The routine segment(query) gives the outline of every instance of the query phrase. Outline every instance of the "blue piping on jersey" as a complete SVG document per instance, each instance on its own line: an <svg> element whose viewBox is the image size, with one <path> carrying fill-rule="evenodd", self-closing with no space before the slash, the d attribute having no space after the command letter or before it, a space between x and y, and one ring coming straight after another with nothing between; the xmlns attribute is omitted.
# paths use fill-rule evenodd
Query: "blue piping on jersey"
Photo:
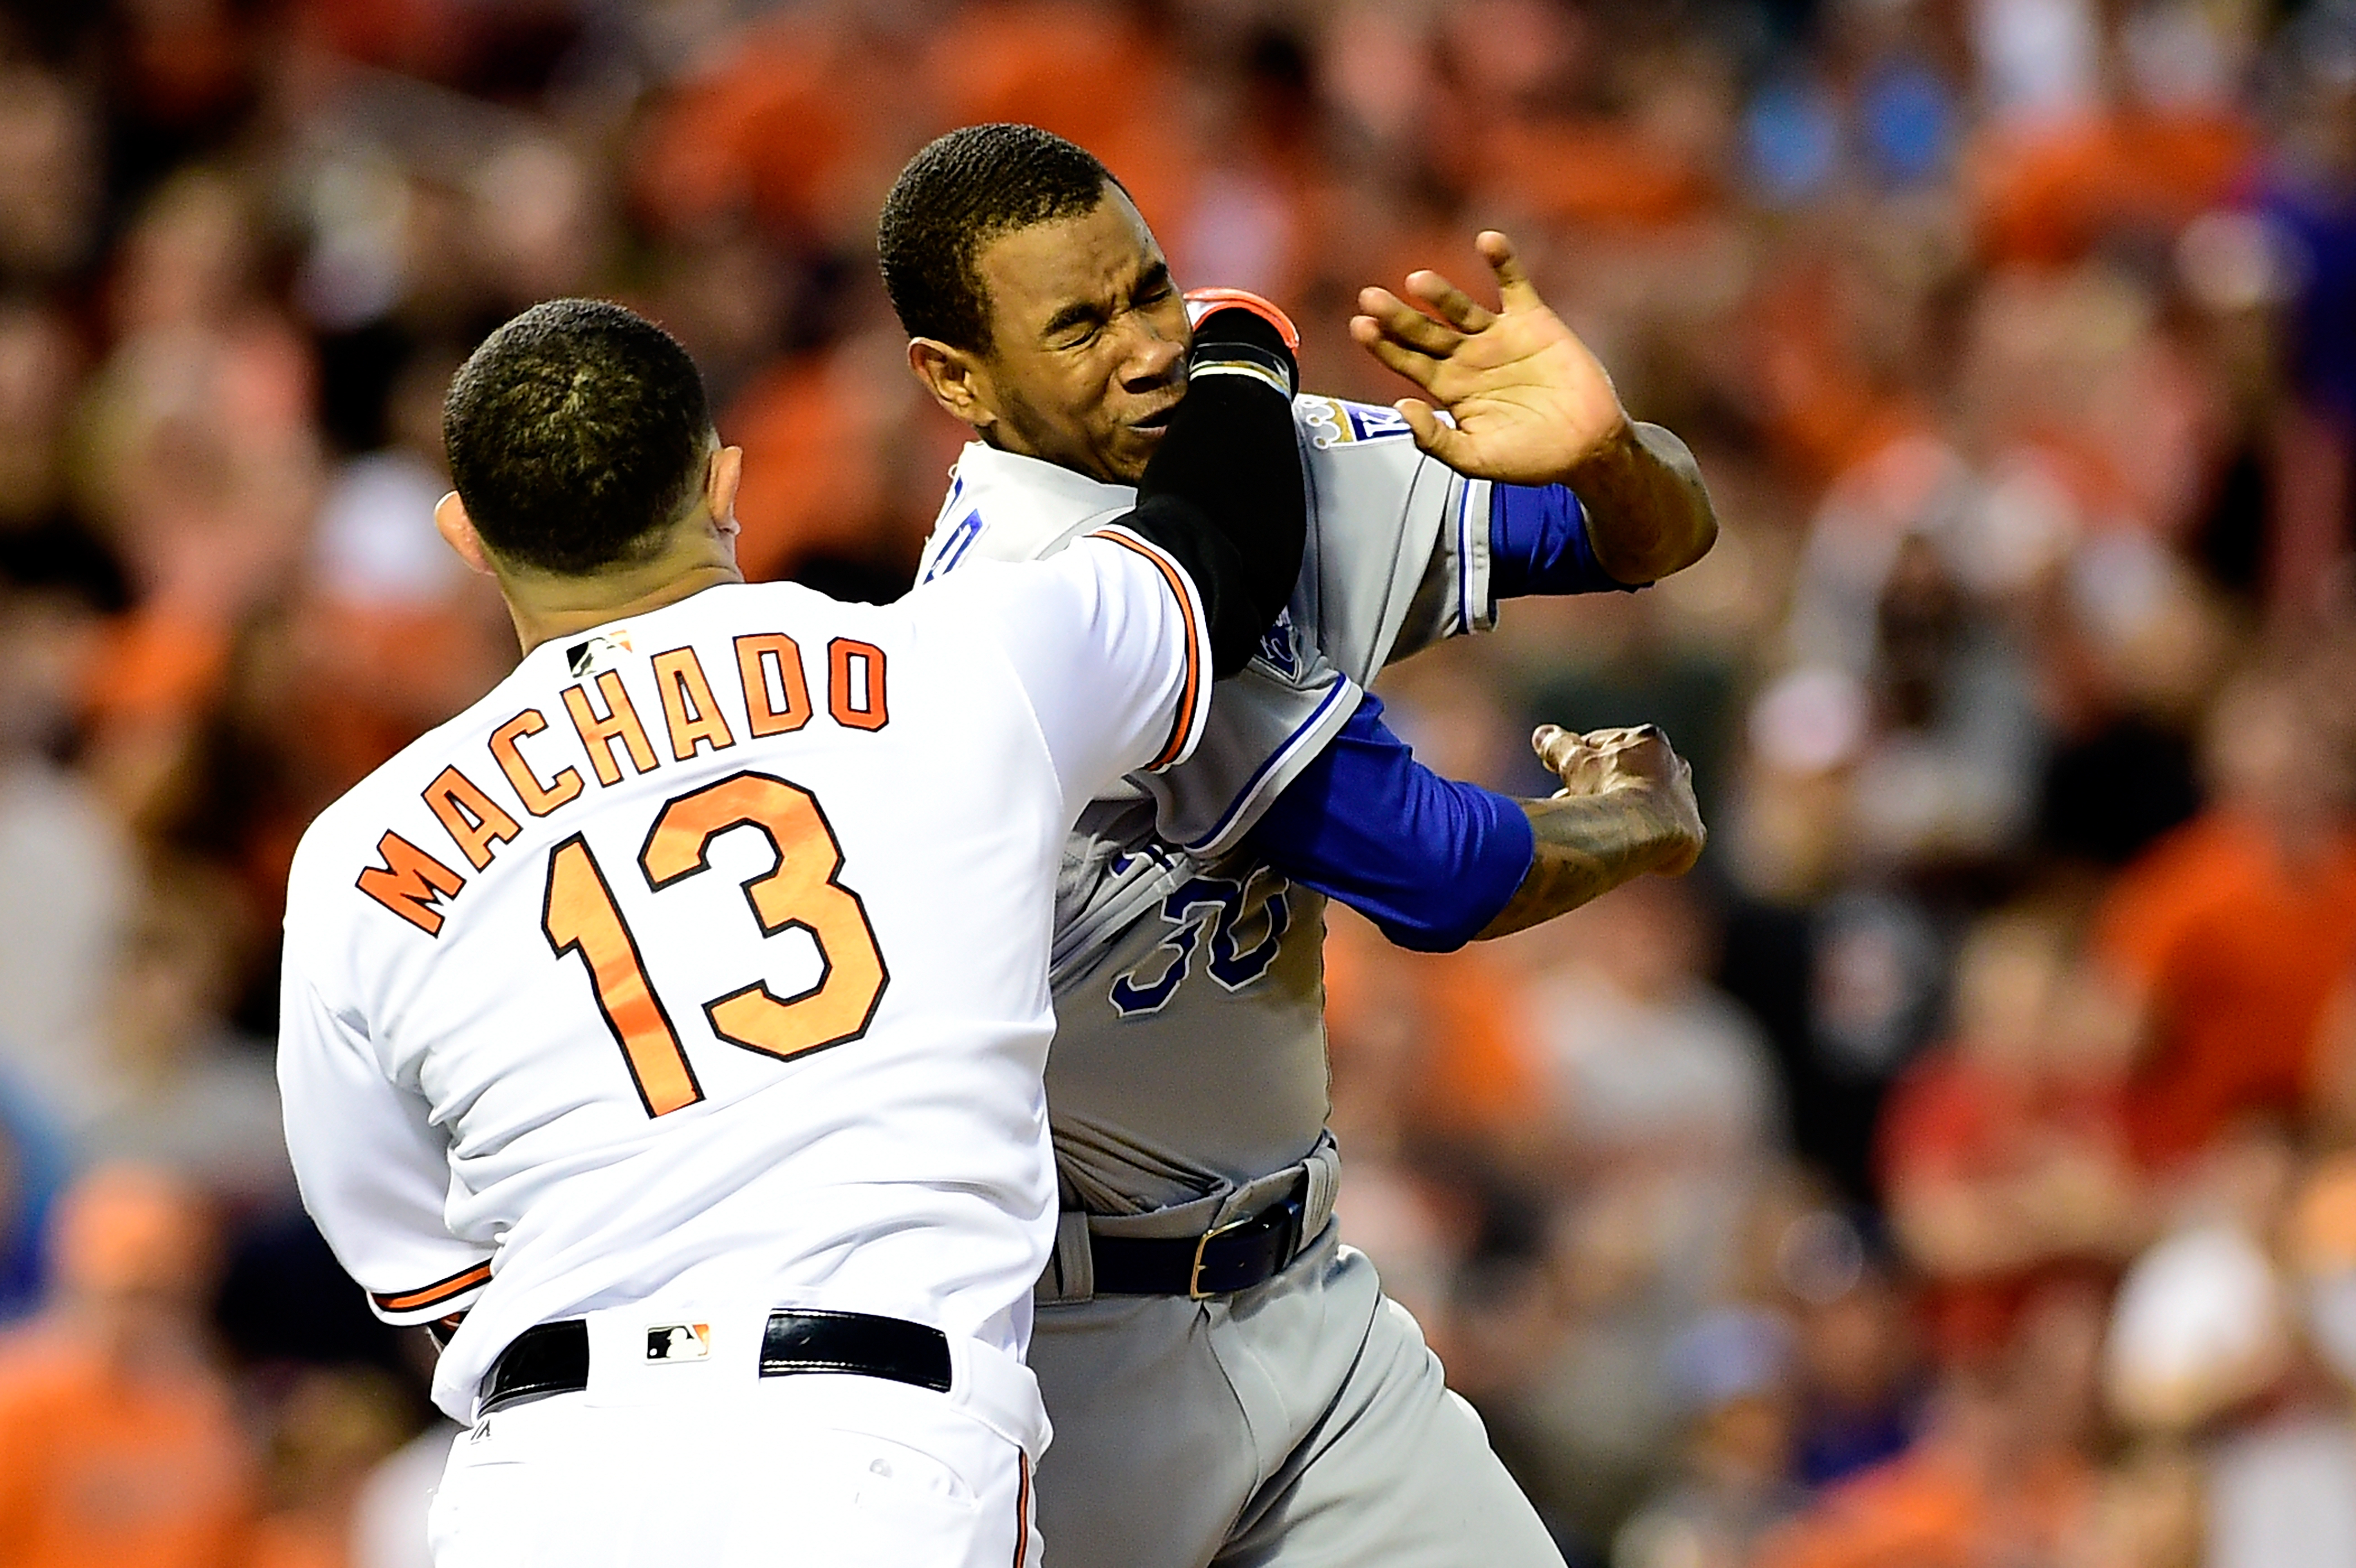
<svg viewBox="0 0 2356 1568"><path fill-rule="evenodd" d="M1472 481L1460 475L1455 481L1458 486L1457 530L1459 549L1460 626L1464 633L1472 633L1476 627L1472 582L1473 545L1469 518L1469 501Z"/></svg>
<svg viewBox="0 0 2356 1568"><path fill-rule="evenodd" d="M1351 682L1337 675L1331 688L1312 711L1250 774L1221 816L1205 834L1183 847L1196 852L1216 842L1253 800L1265 777L1295 754L1310 732L1320 724L1344 692L1353 689Z"/></svg>
<svg viewBox="0 0 2356 1568"><path fill-rule="evenodd" d="M981 530L981 515L978 507L969 511L956 525L922 580L927 582L953 570L961 560Z"/></svg>

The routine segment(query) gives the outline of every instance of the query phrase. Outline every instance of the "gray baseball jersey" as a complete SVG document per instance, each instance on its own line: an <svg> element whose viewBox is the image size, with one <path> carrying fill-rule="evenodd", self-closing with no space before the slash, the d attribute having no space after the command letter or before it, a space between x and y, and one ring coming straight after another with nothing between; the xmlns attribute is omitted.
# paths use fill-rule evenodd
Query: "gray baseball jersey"
<svg viewBox="0 0 2356 1568"><path fill-rule="evenodd" d="M1191 760L1163 774L1136 777L1086 809L1067 843L1057 889L1052 978L1058 1028L1046 1081L1065 1206L1100 1214L1140 1213L1219 1194L1303 1159L1319 1142L1328 1110L1322 987L1323 898L1236 848L1263 810L1340 730L1379 667L1443 637L1489 625L1488 487L1424 456L1395 411L1307 395L1295 400L1311 520L1302 571L1290 605L1242 673L1218 685L1205 734ZM978 443L965 448L919 571L929 581L975 555L1016 560L1046 555L1133 505L1133 491Z"/></svg>

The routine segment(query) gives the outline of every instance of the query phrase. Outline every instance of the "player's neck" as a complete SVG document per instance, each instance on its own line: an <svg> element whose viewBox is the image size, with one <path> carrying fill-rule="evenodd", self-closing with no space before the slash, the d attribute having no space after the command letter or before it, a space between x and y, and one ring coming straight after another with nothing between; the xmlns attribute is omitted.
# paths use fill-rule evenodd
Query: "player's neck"
<svg viewBox="0 0 2356 1568"><path fill-rule="evenodd" d="M584 576L502 572L498 583L523 651L527 654L541 644L663 608L712 587L744 581L734 558L733 536L718 536L707 528L681 528L661 552L648 560Z"/></svg>

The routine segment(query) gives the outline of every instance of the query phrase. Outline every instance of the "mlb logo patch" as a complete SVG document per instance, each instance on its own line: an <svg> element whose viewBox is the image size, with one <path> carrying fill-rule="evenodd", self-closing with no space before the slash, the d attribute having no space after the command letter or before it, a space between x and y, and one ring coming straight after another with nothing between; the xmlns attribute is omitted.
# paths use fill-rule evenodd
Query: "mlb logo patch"
<svg viewBox="0 0 2356 1568"><path fill-rule="evenodd" d="M649 1327L646 1332L646 1360L651 1363L672 1363L705 1360L710 1356L709 1324L673 1324Z"/></svg>
<svg viewBox="0 0 2356 1568"><path fill-rule="evenodd" d="M577 678L613 663L616 655L633 651L628 631L618 629L610 633L593 636L567 647L566 656L569 673Z"/></svg>

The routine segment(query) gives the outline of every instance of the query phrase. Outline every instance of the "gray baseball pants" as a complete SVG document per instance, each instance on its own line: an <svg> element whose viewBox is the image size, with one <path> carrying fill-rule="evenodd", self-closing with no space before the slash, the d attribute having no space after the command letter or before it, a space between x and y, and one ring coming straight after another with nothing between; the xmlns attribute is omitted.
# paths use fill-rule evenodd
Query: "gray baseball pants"
<svg viewBox="0 0 2356 1568"><path fill-rule="evenodd" d="M1036 1473L1040 1530L1048 1568L1562 1568L1563 1560L1533 1509L1492 1451L1476 1413L1445 1386L1442 1370L1410 1314L1383 1295L1371 1260L1340 1243L1333 1224L1275 1279L1230 1297L1110 1296L1040 1306L1029 1360L1042 1385L1055 1435Z"/></svg>

